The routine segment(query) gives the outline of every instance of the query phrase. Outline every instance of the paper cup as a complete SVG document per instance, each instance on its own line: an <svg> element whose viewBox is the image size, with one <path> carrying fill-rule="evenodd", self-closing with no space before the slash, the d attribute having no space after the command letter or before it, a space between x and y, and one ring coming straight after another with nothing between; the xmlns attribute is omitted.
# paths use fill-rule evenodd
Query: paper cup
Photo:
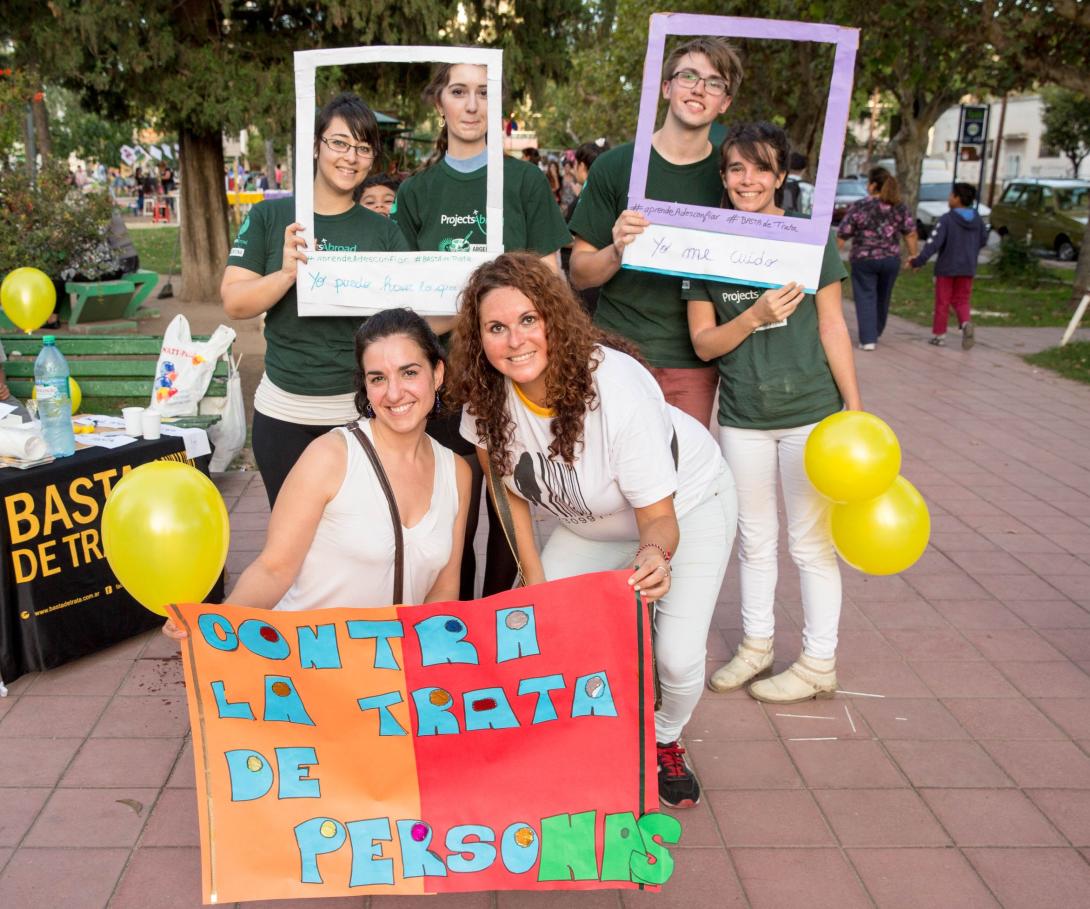
<svg viewBox="0 0 1090 909"><path fill-rule="evenodd" d="M144 410L141 416L142 429L144 438L148 440L155 440L160 438L161 432L161 416L158 412L151 410Z"/></svg>
<svg viewBox="0 0 1090 909"><path fill-rule="evenodd" d="M138 438L143 434L142 418L145 408L137 406L128 407L122 408L122 414L125 424L125 433Z"/></svg>

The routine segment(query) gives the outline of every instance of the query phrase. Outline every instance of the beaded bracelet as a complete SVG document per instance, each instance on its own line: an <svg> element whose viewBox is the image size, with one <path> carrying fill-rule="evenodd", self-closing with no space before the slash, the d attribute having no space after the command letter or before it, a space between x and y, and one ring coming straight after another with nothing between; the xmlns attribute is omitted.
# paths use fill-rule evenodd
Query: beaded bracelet
<svg viewBox="0 0 1090 909"><path fill-rule="evenodd" d="M656 543L648 542L641 545L637 551L636 555L637 559L641 551L649 547L654 548L660 552L667 563L671 562L672 554L668 549Z"/></svg>

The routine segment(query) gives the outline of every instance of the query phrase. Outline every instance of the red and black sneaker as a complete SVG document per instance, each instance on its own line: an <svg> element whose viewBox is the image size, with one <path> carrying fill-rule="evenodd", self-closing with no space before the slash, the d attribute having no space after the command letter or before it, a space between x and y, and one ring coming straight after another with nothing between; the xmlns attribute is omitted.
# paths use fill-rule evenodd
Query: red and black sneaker
<svg viewBox="0 0 1090 909"><path fill-rule="evenodd" d="M666 744L657 743L658 780L659 798L664 805L675 808L690 808L698 804L700 799L700 787L695 775L684 759L685 750L675 741Z"/></svg>

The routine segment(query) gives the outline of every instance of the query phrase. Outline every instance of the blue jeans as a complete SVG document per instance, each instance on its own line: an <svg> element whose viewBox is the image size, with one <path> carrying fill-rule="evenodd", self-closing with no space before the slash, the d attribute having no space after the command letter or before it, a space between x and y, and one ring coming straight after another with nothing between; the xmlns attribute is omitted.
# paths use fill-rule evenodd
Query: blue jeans
<svg viewBox="0 0 1090 909"><path fill-rule="evenodd" d="M901 266L900 258L896 256L880 259L856 259L851 262L851 277L854 301L857 315L859 344L876 343L883 332L886 324L893 287Z"/></svg>

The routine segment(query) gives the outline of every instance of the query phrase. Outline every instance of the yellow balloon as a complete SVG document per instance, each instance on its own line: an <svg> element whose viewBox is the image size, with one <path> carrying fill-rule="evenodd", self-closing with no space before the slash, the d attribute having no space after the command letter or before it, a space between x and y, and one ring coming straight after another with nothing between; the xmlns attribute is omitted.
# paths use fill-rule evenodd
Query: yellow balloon
<svg viewBox="0 0 1090 909"><path fill-rule="evenodd" d="M35 268L23 267L12 270L5 278L0 286L0 305L11 322L28 333L43 325L55 308L56 302L56 291L52 280L43 272Z"/></svg>
<svg viewBox="0 0 1090 909"><path fill-rule="evenodd" d="M912 484L899 475L884 493L869 501L834 505L831 510L831 526L834 545L843 560L861 572L874 575L891 575L905 570L917 561L926 548L930 533L930 515L924 499Z"/></svg>
<svg viewBox="0 0 1090 909"><path fill-rule="evenodd" d="M114 486L103 509L101 524L104 553L119 582L142 606L164 617L166 604L204 601L224 568L230 540L228 513L221 496L212 482L194 467L175 461L154 461L135 468Z"/></svg>
<svg viewBox="0 0 1090 909"><path fill-rule="evenodd" d="M804 454L805 468L812 484L824 496L835 502L860 502L874 498L889 488L900 472L901 452L897 438L888 424L872 414L861 411L841 411L822 420L809 435Z"/></svg>
<svg viewBox="0 0 1090 909"><path fill-rule="evenodd" d="M77 414L82 401L82 391L75 379L69 376L69 386L71 406L71 411L73 415ZM32 390L32 399L36 401L36 385Z"/></svg>

